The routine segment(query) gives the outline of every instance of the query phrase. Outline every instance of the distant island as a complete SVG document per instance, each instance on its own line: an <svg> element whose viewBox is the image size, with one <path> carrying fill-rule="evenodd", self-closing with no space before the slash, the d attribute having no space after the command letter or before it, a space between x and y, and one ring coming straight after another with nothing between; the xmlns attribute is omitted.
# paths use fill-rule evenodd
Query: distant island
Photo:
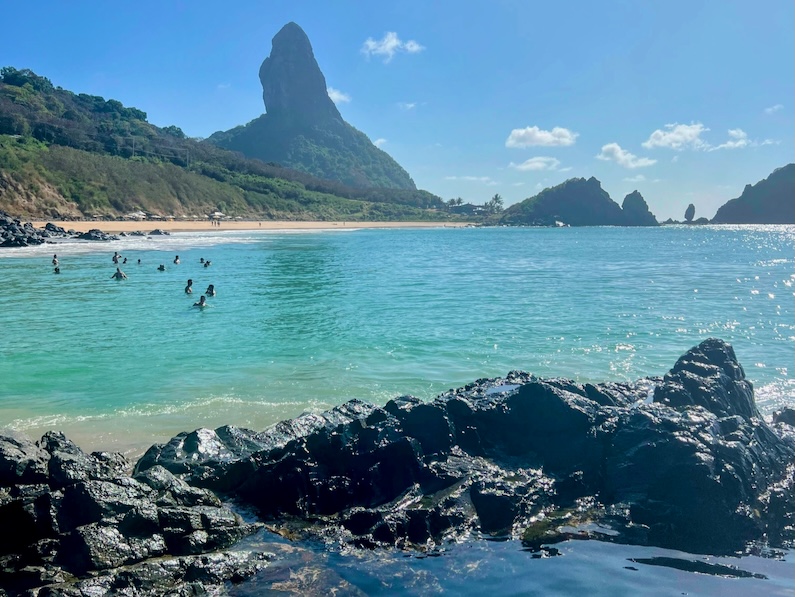
<svg viewBox="0 0 795 597"><path fill-rule="evenodd" d="M613 201L607 192L602 189L600 181L593 177L586 179L582 178L572 178L554 187L545 189L538 194L507 208L500 217L499 223L505 225L530 225L551 226L558 225L581 226L658 226L657 221L640 193L636 191L626 196L622 207Z"/></svg>
<svg viewBox="0 0 795 597"><path fill-rule="evenodd" d="M292 22L284 26L272 40L272 51L262 64L259 74L263 89L263 98L267 113L245 125L223 132L217 132L207 139L223 148L240 152L247 157L280 164L325 179L338 181L350 186L365 188L391 188L413 190L417 188L408 173L385 152L374 145L366 135L345 122L328 94L325 79L315 59L309 39L300 26Z"/></svg>

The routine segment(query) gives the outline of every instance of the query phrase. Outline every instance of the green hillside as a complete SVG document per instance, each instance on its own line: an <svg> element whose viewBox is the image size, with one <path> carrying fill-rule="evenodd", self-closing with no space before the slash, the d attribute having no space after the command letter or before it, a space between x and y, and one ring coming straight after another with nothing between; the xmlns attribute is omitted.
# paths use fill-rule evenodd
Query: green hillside
<svg viewBox="0 0 795 597"><path fill-rule="evenodd" d="M49 80L30 71L6 67L0 70L0 208L19 216L43 217L103 215L116 216L139 209L162 215L203 215L216 209L233 216L296 219L442 219L443 200L425 191L413 190L354 188L240 155L205 142L189 138L176 126L160 128L149 123L145 112L102 97L75 93L53 86Z"/></svg>

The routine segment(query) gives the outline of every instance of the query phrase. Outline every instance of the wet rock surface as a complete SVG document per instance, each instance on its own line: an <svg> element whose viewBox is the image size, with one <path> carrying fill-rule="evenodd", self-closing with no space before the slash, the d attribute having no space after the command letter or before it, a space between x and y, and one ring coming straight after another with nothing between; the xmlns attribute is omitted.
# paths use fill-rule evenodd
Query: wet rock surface
<svg viewBox="0 0 795 597"><path fill-rule="evenodd" d="M194 485L212 488L255 508L261 517L286 534L306 534L366 546L432 547L448 539L474 533L524 538L531 547L573 534L557 532L561 526L606 525L610 532L583 535L704 553L738 553L754 540L789 546L793 538L793 469L795 438L765 424L753 401L753 389L730 346L721 340L709 339L685 353L665 377L629 383L580 384L564 379L543 380L517 371L502 379L481 380L425 403L411 397L395 398L382 408L353 401L320 415L306 415L259 433L226 427L178 435L164 446L153 446L135 467L140 472L159 464Z"/></svg>
<svg viewBox="0 0 795 597"><path fill-rule="evenodd" d="M191 486L158 465L131 477L128 462L119 454L96 452L88 455L61 434L50 432L38 442L0 435L0 588L13 595L41 588L38 595L107 594L127 585L141 587L154 582L177 588L205 580L229 579L251 573L265 564L266 556L251 554L199 556L228 548L259 527L244 522L210 491Z"/></svg>

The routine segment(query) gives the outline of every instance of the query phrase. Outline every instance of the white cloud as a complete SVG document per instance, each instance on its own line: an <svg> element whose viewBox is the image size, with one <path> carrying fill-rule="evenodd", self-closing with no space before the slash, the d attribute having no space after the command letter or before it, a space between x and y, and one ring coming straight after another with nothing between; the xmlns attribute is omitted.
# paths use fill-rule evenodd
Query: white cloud
<svg viewBox="0 0 795 597"><path fill-rule="evenodd" d="M518 187L522 186L526 183L522 182L516 182L511 184L513 185L511 186Z"/></svg>
<svg viewBox="0 0 795 597"><path fill-rule="evenodd" d="M408 111L409 111L415 108L418 104L415 102L398 102L398 107L403 110Z"/></svg>
<svg viewBox="0 0 795 597"><path fill-rule="evenodd" d="M469 182L478 182L483 183L489 186L493 186L499 184L488 176L446 176L444 180L457 180Z"/></svg>
<svg viewBox="0 0 795 597"><path fill-rule="evenodd" d="M632 169L651 166L656 163L656 160L643 157L638 157L628 151L623 149L616 143L611 143L603 146L600 153L596 157L599 159L607 161L614 161L621 166L627 168Z"/></svg>
<svg viewBox="0 0 795 597"><path fill-rule="evenodd" d="M379 138L374 141L373 142L373 143L375 146L380 148L382 146L387 143L387 140L383 138Z"/></svg>
<svg viewBox="0 0 795 597"><path fill-rule="evenodd" d="M522 171L532 171L557 170L561 162L557 159L552 157L539 156L531 158L520 164L510 163L509 167Z"/></svg>
<svg viewBox="0 0 795 597"><path fill-rule="evenodd" d="M774 105L764 109L764 112L769 115L773 114L778 111L784 108L782 104L777 104L775 105Z"/></svg>
<svg viewBox="0 0 795 597"><path fill-rule="evenodd" d="M628 182L636 183L638 182L642 182L646 181L646 177L642 174L638 174L637 176L624 178L623 181Z"/></svg>
<svg viewBox="0 0 795 597"><path fill-rule="evenodd" d="M346 103L351 102L351 96L343 92L332 87L328 87L327 90L329 97L335 104Z"/></svg>
<svg viewBox="0 0 795 597"><path fill-rule="evenodd" d="M695 123L688 125L675 123L665 125L665 130L657 129L650 136L648 140L642 143L643 147L647 148L662 147L676 150L691 149L706 149L710 146L700 138L701 134L710 130L700 123Z"/></svg>
<svg viewBox="0 0 795 597"><path fill-rule="evenodd" d="M505 146L511 148L524 148L532 146L569 146L574 144L579 134L562 127L555 127L551 130L543 130L536 126L520 129L513 129L505 142Z"/></svg>
<svg viewBox="0 0 795 597"><path fill-rule="evenodd" d="M675 154L671 160L672 163L674 163L678 162L679 158L679 156Z"/></svg>
<svg viewBox="0 0 795 597"><path fill-rule="evenodd" d="M230 83L219 83L216 88L219 90L223 90L228 89L232 86L231 85Z"/></svg>
<svg viewBox="0 0 795 597"><path fill-rule="evenodd" d="M383 56L385 64L390 62L396 53L401 52L412 54L423 51L426 48L414 40L401 41L396 32L387 32L382 39L377 41L372 38L368 38L364 43L360 51L367 56Z"/></svg>
<svg viewBox="0 0 795 597"><path fill-rule="evenodd" d="M743 130L738 128L739 129L729 129L728 132L730 139L724 143L720 145L712 147L708 150L712 151L722 149L736 149L748 146L750 142L746 134Z"/></svg>

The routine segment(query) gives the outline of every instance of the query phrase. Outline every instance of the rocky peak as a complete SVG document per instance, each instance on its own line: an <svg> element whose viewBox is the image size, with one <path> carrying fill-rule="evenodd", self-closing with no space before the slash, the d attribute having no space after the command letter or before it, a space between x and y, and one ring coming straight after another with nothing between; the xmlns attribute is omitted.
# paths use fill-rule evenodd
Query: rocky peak
<svg viewBox="0 0 795 597"><path fill-rule="evenodd" d="M636 226L656 226L658 223L655 217L650 211L648 206L642 195L636 190L624 197L622 208L625 218L625 225Z"/></svg>
<svg viewBox="0 0 795 597"><path fill-rule="evenodd" d="M313 124L331 119L341 119L341 115L328 95L326 82L314 56L310 42L304 31L293 21L286 25L273 37L271 54L262 63L259 74L263 90L263 98L267 113L285 123L298 124Z"/></svg>

